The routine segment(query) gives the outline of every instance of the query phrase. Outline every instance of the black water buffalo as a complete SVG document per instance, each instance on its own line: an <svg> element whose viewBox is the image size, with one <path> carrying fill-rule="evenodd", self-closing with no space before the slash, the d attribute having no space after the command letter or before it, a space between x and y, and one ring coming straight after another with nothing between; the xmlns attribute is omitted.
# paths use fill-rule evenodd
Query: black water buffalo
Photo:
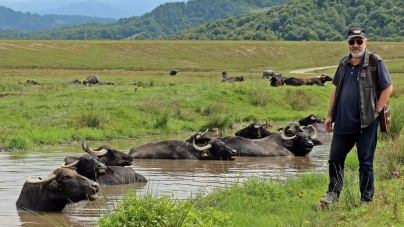
<svg viewBox="0 0 404 227"><path fill-rule="evenodd" d="M306 77L302 78L305 82L306 85L313 85L315 84L319 86L324 86L324 84L328 81L332 81L332 77L329 76L324 74L319 75L321 76L310 77Z"/></svg>
<svg viewBox="0 0 404 227"><path fill-rule="evenodd" d="M237 82L243 82L245 80L243 76L238 76L234 77L224 78L220 81L223 82L230 82L228 83Z"/></svg>
<svg viewBox="0 0 404 227"><path fill-rule="evenodd" d="M76 79L71 82L70 83L70 84L75 85L80 85L81 83L81 81L77 79Z"/></svg>
<svg viewBox="0 0 404 227"><path fill-rule="evenodd" d="M100 82L98 76L99 75L93 74L89 74L87 78L84 80L83 80L82 84L88 86L96 84L99 84Z"/></svg>
<svg viewBox="0 0 404 227"><path fill-rule="evenodd" d="M285 78L284 81L285 84L291 86L301 86L305 84L303 83L305 83L303 79L301 79L293 77L287 77L289 78Z"/></svg>
<svg viewBox="0 0 404 227"><path fill-rule="evenodd" d="M313 114L310 114L310 115L306 117L301 119L298 121L301 126L306 126L310 125L314 126L317 130L318 133L327 133L327 131L325 129L325 119L322 119Z"/></svg>
<svg viewBox="0 0 404 227"><path fill-rule="evenodd" d="M249 139L237 136L235 137L225 137L220 139L228 146L238 151L240 156L264 157L281 156L291 155L300 156L305 156L310 153L314 146L323 144L320 141L316 140L317 134L316 130L313 126L309 126L304 129L297 123L291 123L279 132L260 139Z"/></svg>
<svg viewBox="0 0 404 227"><path fill-rule="evenodd" d="M40 85L40 83L39 83L34 80L32 80L28 79L27 82L27 84L36 85Z"/></svg>
<svg viewBox="0 0 404 227"><path fill-rule="evenodd" d="M276 77L274 70L264 70L263 73L262 79L269 79L271 77Z"/></svg>
<svg viewBox="0 0 404 227"><path fill-rule="evenodd" d="M128 166L132 165L133 158L129 155L128 154L114 149L107 145L103 145L96 149L97 150L92 150L89 146L85 141L83 141L82 146L83 150L93 156L97 156L101 162L108 166Z"/></svg>
<svg viewBox="0 0 404 227"><path fill-rule="evenodd" d="M58 168L48 177L44 179L32 179L28 177L22 188L20 195L16 203L17 208L37 212L61 212L67 204L73 202L78 202L82 200L94 200L98 198L99 184L85 177L78 174L73 170L65 168Z"/></svg>
<svg viewBox="0 0 404 227"><path fill-rule="evenodd" d="M278 87L284 85L284 82L285 78L281 77L270 77L269 81L270 80L271 81L270 85L276 87Z"/></svg>
<svg viewBox="0 0 404 227"><path fill-rule="evenodd" d="M222 77L225 78L227 77L227 71L223 71L222 73Z"/></svg>
<svg viewBox="0 0 404 227"><path fill-rule="evenodd" d="M273 126L267 122L263 123L258 123L254 122L248 126L236 132L235 135L238 136L251 139L257 139L261 138L266 137L273 134L273 133L269 131Z"/></svg>
<svg viewBox="0 0 404 227"><path fill-rule="evenodd" d="M171 76L173 76L177 74L178 72L178 70L171 70L170 73Z"/></svg>
<svg viewBox="0 0 404 227"><path fill-rule="evenodd" d="M145 183L147 182L147 179L142 175L135 172L131 167L113 166L107 166L99 161L97 157L85 154L78 158L69 156L65 158L64 162L62 165L63 168L70 168L76 170L77 173L99 183L101 185L111 185L130 184L138 182Z"/></svg>
<svg viewBox="0 0 404 227"><path fill-rule="evenodd" d="M195 144L195 139L190 143L185 141L173 140L164 141L148 143L137 147L130 149L129 153L133 158L138 159L179 159L202 160L234 160L237 153L235 150L229 147L224 143L221 140L209 138L211 139L206 140L207 145L200 146Z"/></svg>

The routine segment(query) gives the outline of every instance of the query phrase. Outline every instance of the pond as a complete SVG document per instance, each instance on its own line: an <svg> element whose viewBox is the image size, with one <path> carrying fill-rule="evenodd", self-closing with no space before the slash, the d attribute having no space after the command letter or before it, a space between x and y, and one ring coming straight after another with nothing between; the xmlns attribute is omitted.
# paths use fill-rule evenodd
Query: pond
<svg viewBox="0 0 404 227"><path fill-rule="evenodd" d="M56 147L43 147L39 149L11 152L13 153L0 152L2 178L0 186L0 226L95 226L98 219L105 213L114 209L129 189L140 195L150 193L154 195L172 195L177 198L185 199L201 190L210 191L217 187L241 182L247 178L255 176L266 178L280 178L285 179L309 172L324 173L327 169L327 164L331 135L319 135L319 139L325 143L320 146L315 146L312 152L306 157L271 157L267 158L245 157L239 157L232 161L203 161L171 160L134 160L132 167L137 172L145 176L149 182L145 184L136 184L102 187L99 199L91 202L85 201L67 206L63 212L57 213L36 214L28 212L17 211L15 204L25 181L28 176L37 177L44 177L49 175L52 171L60 166L66 156L80 156L84 154L80 143ZM163 137L147 137L134 141L115 141L93 142L89 146L93 148L106 144L120 151L128 152L131 147L140 145L148 142L172 139L186 140L191 134Z"/></svg>

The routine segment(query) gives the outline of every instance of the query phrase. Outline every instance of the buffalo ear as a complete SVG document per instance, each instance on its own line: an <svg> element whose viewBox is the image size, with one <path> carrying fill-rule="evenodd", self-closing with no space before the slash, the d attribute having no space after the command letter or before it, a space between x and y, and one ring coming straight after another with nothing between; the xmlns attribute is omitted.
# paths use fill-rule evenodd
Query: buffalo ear
<svg viewBox="0 0 404 227"><path fill-rule="evenodd" d="M62 190L59 183L55 180L51 180L53 181L50 183L48 188L50 189L48 190L55 191L60 191Z"/></svg>
<svg viewBox="0 0 404 227"><path fill-rule="evenodd" d="M114 172L111 168L107 167L107 174L114 174Z"/></svg>

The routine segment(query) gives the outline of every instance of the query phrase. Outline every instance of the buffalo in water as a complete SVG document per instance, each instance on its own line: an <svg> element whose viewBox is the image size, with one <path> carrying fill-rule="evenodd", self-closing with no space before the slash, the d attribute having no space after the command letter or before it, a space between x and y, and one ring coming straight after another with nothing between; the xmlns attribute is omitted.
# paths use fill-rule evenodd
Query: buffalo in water
<svg viewBox="0 0 404 227"><path fill-rule="evenodd" d="M273 133L269 131L273 126L267 122L263 123L257 123L255 122L240 130L235 133L236 136L242 137L250 139L257 139L261 138L266 137L273 134Z"/></svg>
<svg viewBox="0 0 404 227"><path fill-rule="evenodd" d="M73 203L85 200L95 200L98 198L99 184L85 177L78 174L73 170L65 168L57 168L49 177L42 179L32 179L28 177L22 188L20 195L16 203L17 208L29 211L40 212L61 212L67 204L73 202Z"/></svg>
<svg viewBox="0 0 404 227"><path fill-rule="evenodd" d="M301 126L306 126L310 125L314 126L317 130L318 133L327 133L326 129L325 128L325 119L322 119L317 116L313 114L310 114L310 115L306 117L301 119L298 121Z"/></svg>
<svg viewBox="0 0 404 227"><path fill-rule="evenodd" d="M100 147L94 150L90 148L88 144L84 141L83 140L82 146L83 150L89 154L93 156L94 156L98 157L100 162L103 163L108 166L131 166L132 164L133 158L129 155L128 154L114 149L107 145L100 146Z"/></svg>
<svg viewBox="0 0 404 227"><path fill-rule="evenodd" d="M317 132L313 126L310 126L303 128L297 123L291 123L286 127L282 128L281 132L269 135L260 139L251 139L240 137L241 136L219 138L228 146L238 151L240 156L263 157L286 156L290 155L301 156L305 156L310 153L314 146L323 144L320 141L316 140Z"/></svg>
<svg viewBox="0 0 404 227"><path fill-rule="evenodd" d="M147 179L142 175L135 172L131 167L113 166L107 166L99 161L97 157L92 156L88 154L85 154L78 158L69 156L65 158L64 162L62 165L63 168L70 168L75 170L79 174L97 182L101 185L116 185L138 183L146 183Z"/></svg>
<svg viewBox="0 0 404 227"><path fill-rule="evenodd" d="M129 155L136 159L178 159L201 160L234 160L237 153L235 150L229 147L224 143L220 140L216 139L210 139L206 140L206 145L199 146L195 144L195 139L193 139L191 143L184 141L176 140L172 140L148 143L140 146L131 148L129 152Z"/></svg>
<svg viewBox="0 0 404 227"><path fill-rule="evenodd" d="M91 74L84 80L82 81L83 85L90 86L90 85L99 84L100 82L98 77L99 76L95 74Z"/></svg>

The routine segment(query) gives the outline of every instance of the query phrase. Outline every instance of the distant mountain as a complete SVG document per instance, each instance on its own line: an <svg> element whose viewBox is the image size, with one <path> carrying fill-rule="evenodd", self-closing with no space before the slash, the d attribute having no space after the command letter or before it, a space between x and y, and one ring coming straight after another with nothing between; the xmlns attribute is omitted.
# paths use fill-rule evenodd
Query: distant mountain
<svg viewBox="0 0 404 227"><path fill-rule="evenodd" d="M17 12L9 8L3 7L5 6L0 6L0 31L7 30L18 30L22 32L28 32L42 30L47 30L51 29L83 24L92 22L96 22L102 24L109 23L117 21L112 18L103 18L83 16L74 16L52 15L45 15L43 16L36 14Z"/></svg>
<svg viewBox="0 0 404 227"><path fill-rule="evenodd" d="M108 14L102 17L119 19L124 17L139 16L151 11L158 6L167 2L173 2L172 0L93 0L99 3L109 4L110 8L115 8L115 12L110 11L115 15ZM87 0L68 0L64 1L58 0L38 0L26 1L4 0L0 0L0 6L4 6L12 9L15 11L28 12L33 13L37 13L41 15L46 14L59 14L52 10L59 9L63 9L63 8L73 4L85 2ZM80 15L87 16L94 16L94 12L89 10ZM175 2L184 2L187 0L177 0ZM117 9L119 13L116 13ZM71 15L70 13L65 15Z"/></svg>
<svg viewBox="0 0 404 227"><path fill-rule="evenodd" d="M64 6L56 8L45 10L33 11L36 13L42 15L48 14L63 15L72 15L70 16L79 15L92 17L109 18L113 18L117 19L125 17L132 16L129 12L117 9L108 4L90 0L84 2L74 3Z"/></svg>

